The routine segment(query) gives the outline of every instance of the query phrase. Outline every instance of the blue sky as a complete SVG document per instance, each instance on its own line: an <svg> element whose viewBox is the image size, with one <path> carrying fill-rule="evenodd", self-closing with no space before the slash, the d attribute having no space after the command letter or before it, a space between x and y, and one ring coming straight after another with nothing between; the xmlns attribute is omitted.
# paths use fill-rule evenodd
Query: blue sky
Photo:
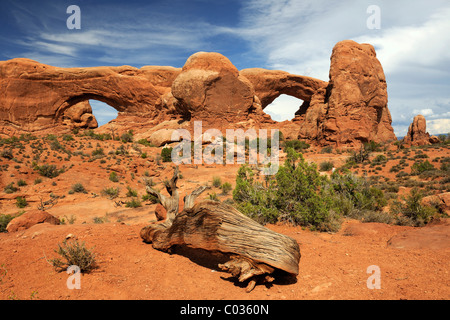
<svg viewBox="0 0 450 320"><path fill-rule="evenodd" d="M344 0L340 1L308 0L223 0L125 1L103 0L92 1L72 0L45 1L1 0L0 5L0 61L22 56L59 67L77 67L129 65L139 67L146 65L166 65L182 67L188 57L198 51L217 51L228 57L238 69L257 67L282 70L328 81L329 60L334 43L348 39L374 44L387 78L390 111L396 136L404 136L415 114L423 114L427 120L427 129L432 134L450 132L450 1L444 0L408 1ZM282 96L265 110L276 120L291 118L301 102L290 97ZM69 30L65 24L69 16L66 12L68 5L78 5L81 10L81 29ZM376 5L380 10L380 29L371 29L366 26L373 12L366 12L369 5ZM112 108L105 108L96 115L101 124L116 113ZM90 101L95 109L102 104Z"/></svg>

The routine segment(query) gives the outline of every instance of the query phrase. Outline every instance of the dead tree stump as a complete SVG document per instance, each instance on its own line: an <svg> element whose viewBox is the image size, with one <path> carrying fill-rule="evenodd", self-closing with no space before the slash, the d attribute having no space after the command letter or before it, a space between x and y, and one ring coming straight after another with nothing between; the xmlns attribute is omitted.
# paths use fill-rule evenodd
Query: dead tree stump
<svg viewBox="0 0 450 320"><path fill-rule="evenodd" d="M258 280L273 281L273 272L278 269L297 276L299 270L300 250L296 241L290 237L274 232L241 213L232 206L213 201L203 201L194 205L194 201L207 187L202 185L184 198L184 209L179 213L179 196L176 185L179 169L176 167L172 178L166 186L170 198L147 186L148 192L158 197L162 205L167 209L167 219L163 222L151 224L143 228L140 233L141 238L147 243L151 243L155 249L166 251L176 245L185 245L189 247L202 249L214 252L218 251L230 255L231 260L218 266L223 270L229 272L241 282L248 281L247 292L251 291Z"/></svg>

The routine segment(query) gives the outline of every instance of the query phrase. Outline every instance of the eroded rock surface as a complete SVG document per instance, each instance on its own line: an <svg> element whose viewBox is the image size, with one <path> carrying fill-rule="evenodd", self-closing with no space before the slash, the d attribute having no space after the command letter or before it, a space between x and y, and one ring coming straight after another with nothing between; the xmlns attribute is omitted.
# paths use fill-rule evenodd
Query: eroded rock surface
<svg viewBox="0 0 450 320"><path fill-rule="evenodd" d="M309 107L303 113L298 115L300 124L300 138L320 141L325 144L332 143L339 145L352 143L373 141L380 142L392 140L396 138L391 125L392 120L387 105L387 88L385 76L381 65L372 46L368 44L359 44L353 41L347 40L336 44L332 52L330 70L330 78L327 88L322 87L313 94Z"/></svg>
<svg viewBox="0 0 450 320"><path fill-rule="evenodd" d="M21 58L0 62L0 133L10 135L25 132L39 132L47 130L69 130L73 128L94 128L98 125L87 100L92 99L104 101L120 112L118 117L107 126L108 130L117 133L131 129L138 134L149 136L170 122L170 129L185 128L192 130L194 121L202 120L203 129L216 128L222 131L226 128L279 128L289 139L302 139L322 145L357 145L371 140L381 142L395 139L387 103L386 81L382 67L371 45L347 40L337 43L332 52L329 82L282 71L257 68L238 70L229 59L219 53L209 52L199 52L188 58L183 68L160 66L146 66L139 69L131 66L79 68L60 68ZM262 111L282 93L304 100L292 121L276 122Z"/></svg>
<svg viewBox="0 0 450 320"><path fill-rule="evenodd" d="M402 143L406 145L413 146L417 146L428 145L434 143L438 143L439 139L435 136L431 136L426 130L426 118L422 115L416 115L413 120L408 129L407 135L403 138Z"/></svg>

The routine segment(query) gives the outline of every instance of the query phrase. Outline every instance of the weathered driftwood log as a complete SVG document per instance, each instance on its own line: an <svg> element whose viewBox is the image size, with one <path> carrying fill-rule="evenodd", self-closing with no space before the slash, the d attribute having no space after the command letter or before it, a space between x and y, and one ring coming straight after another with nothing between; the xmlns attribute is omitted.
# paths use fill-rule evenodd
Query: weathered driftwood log
<svg viewBox="0 0 450 320"><path fill-rule="evenodd" d="M273 281L272 274L276 268L297 276L300 257L300 251L297 242L289 237L275 232L263 226L241 213L232 206L213 201L204 201L194 205L195 198L205 190L206 186L199 187L184 198L185 205L183 211L178 212L179 195L176 186L178 175L178 167L176 167L173 177L166 186L167 191L172 197L167 197L147 186L148 192L157 196L167 211L167 218L164 222L152 224L142 229L140 235L145 242L151 243L155 249L166 251L176 245L185 245L189 247L230 254L231 260L218 266L223 270L228 271L242 282L249 280L247 291L252 291L258 279Z"/></svg>

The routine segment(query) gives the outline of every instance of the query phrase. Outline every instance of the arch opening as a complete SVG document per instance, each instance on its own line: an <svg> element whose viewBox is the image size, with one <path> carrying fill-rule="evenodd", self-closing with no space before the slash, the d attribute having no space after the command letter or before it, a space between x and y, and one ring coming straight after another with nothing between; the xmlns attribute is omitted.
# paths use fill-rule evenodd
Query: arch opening
<svg viewBox="0 0 450 320"><path fill-rule="evenodd" d="M115 108L104 102L97 100L91 99L90 98L89 103L92 109L92 113L96 120L98 124L98 128L104 125L117 118L118 114L118 112Z"/></svg>
<svg viewBox="0 0 450 320"><path fill-rule="evenodd" d="M66 125L77 128L94 129L106 124L112 120L117 118L118 114L122 109L116 101L97 95L88 94L86 95L72 97L62 103L56 112L56 121L60 121Z"/></svg>
<svg viewBox="0 0 450 320"><path fill-rule="evenodd" d="M292 120L297 113L298 115L302 108L306 103L302 100L292 96L284 94L281 95L274 99L270 104L266 106L263 110L266 114L269 114L274 121L281 122L287 120Z"/></svg>

